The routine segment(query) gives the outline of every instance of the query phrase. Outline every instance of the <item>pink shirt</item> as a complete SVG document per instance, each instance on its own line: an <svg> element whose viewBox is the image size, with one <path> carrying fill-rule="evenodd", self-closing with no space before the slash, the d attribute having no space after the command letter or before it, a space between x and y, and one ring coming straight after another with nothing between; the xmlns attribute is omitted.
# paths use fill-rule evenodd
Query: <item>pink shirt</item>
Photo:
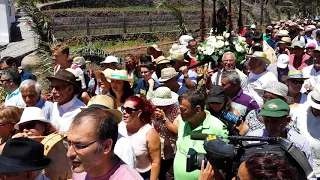
<svg viewBox="0 0 320 180"><path fill-rule="evenodd" d="M119 163L106 174L100 177L91 178L86 172L82 173L73 173L73 180L143 180L139 173L129 166L122 161L120 159Z"/></svg>
<svg viewBox="0 0 320 180"><path fill-rule="evenodd" d="M302 57L302 61L300 66L299 66L295 64L294 63L294 59L295 55L293 54L290 55L290 60L289 65L293 66L294 68L298 70L302 70L303 68L309 66L304 62L309 59L310 59L310 56L306 54L305 53Z"/></svg>

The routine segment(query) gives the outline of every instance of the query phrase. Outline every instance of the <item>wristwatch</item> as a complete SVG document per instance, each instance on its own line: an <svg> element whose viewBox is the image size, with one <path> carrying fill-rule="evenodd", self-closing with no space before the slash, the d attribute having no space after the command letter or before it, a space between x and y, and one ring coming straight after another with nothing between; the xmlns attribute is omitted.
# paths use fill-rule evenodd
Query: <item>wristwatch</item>
<svg viewBox="0 0 320 180"><path fill-rule="evenodd" d="M189 78L188 74L183 76L185 77L183 78Z"/></svg>

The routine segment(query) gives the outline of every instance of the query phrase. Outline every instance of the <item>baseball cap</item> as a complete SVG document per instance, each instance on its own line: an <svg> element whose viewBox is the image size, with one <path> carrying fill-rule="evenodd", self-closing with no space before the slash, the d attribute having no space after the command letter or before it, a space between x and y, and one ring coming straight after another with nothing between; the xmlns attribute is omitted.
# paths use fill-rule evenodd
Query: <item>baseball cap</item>
<svg viewBox="0 0 320 180"><path fill-rule="evenodd" d="M117 57L113 56L107 56L104 61L100 62L100 64L104 64L115 63L119 63L119 59Z"/></svg>
<svg viewBox="0 0 320 180"><path fill-rule="evenodd" d="M279 55L277 63L277 67L282 68L280 69L284 69L287 68L290 60L289 56L286 54L282 54L280 55Z"/></svg>
<svg viewBox="0 0 320 180"><path fill-rule="evenodd" d="M225 92L223 87L219 85L214 85L209 91L207 98L207 102L210 103L217 103L221 104L225 102Z"/></svg>
<svg viewBox="0 0 320 180"><path fill-rule="evenodd" d="M263 107L259 114L260 116L273 117L279 117L288 116L290 111L289 105L287 103L280 99L274 99L267 101L263 106Z"/></svg>

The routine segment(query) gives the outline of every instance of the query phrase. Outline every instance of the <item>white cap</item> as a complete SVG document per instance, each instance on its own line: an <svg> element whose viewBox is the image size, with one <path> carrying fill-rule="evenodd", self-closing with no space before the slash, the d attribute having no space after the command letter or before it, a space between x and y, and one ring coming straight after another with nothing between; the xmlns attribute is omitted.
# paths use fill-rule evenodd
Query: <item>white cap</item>
<svg viewBox="0 0 320 180"><path fill-rule="evenodd" d="M105 60L99 63L102 64L115 63L119 63L119 59L117 57L113 56L107 56Z"/></svg>
<svg viewBox="0 0 320 180"><path fill-rule="evenodd" d="M256 29L256 25L254 24L253 23L250 27L250 29Z"/></svg>
<svg viewBox="0 0 320 180"><path fill-rule="evenodd" d="M281 54L281 56L280 54L278 58L277 67L278 67L282 69L288 68L287 67L288 65L290 60L288 55L286 54Z"/></svg>

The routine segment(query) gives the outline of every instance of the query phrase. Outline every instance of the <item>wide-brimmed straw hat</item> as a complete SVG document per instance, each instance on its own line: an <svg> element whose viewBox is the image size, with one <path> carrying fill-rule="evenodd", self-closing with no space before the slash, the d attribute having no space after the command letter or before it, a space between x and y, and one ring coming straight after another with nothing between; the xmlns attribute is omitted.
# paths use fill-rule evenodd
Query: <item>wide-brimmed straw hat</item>
<svg viewBox="0 0 320 180"><path fill-rule="evenodd" d="M158 56L160 57L156 58L154 62L157 64L161 64L170 63L170 59L169 61L165 56Z"/></svg>
<svg viewBox="0 0 320 180"><path fill-rule="evenodd" d="M283 76L282 79L283 81L287 81L289 79L297 79L304 80L308 79L308 77L304 77L303 72L300 70L291 70L288 72L288 76Z"/></svg>
<svg viewBox="0 0 320 180"><path fill-rule="evenodd" d="M114 71L111 75L110 79L113 80L118 80L132 82L133 80L134 79L130 79L128 78L128 74L127 70L114 70Z"/></svg>
<svg viewBox="0 0 320 180"><path fill-rule="evenodd" d="M93 107L103 107L103 109L113 114L116 118L118 123L120 123L122 120L122 113L118 110L116 105L116 101L113 97L106 95L97 95L93 97L89 100L89 101L86 107L80 107L81 110L88 109L86 108Z"/></svg>
<svg viewBox="0 0 320 180"><path fill-rule="evenodd" d="M73 58L73 63L77 65L78 66L85 65L83 64L90 63L90 61L86 61L84 57L77 57Z"/></svg>
<svg viewBox="0 0 320 180"><path fill-rule="evenodd" d="M20 121L16 124L14 126L15 129L19 130L20 125L28 122L35 121L40 121L49 124L51 126L50 129L54 129L54 128L49 120L45 118L45 114L43 110L37 107L25 107L20 119Z"/></svg>
<svg viewBox="0 0 320 180"><path fill-rule="evenodd" d="M284 84L278 81L269 81L265 88L259 89L258 88L254 90L259 94L262 95L265 93L263 92L268 92L282 97L288 102L286 103L291 103L292 100L291 99L288 95L288 87Z"/></svg>
<svg viewBox="0 0 320 180"><path fill-rule="evenodd" d="M276 35L276 36L281 37L289 37L289 32L286 30L280 30Z"/></svg>
<svg viewBox="0 0 320 180"><path fill-rule="evenodd" d="M260 60L266 63L266 64L270 64L270 60L268 58L267 60L267 55L263 52L259 51L255 51L252 55L249 55L249 58L252 58Z"/></svg>
<svg viewBox="0 0 320 180"><path fill-rule="evenodd" d="M78 94L80 92L80 88L77 84L77 80L75 75L72 73L64 69L60 69L53 77L47 77L48 80L51 81L54 79L67 82L67 83L71 84L74 88L74 94Z"/></svg>
<svg viewBox="0 0 320 180"><path fill-rule="evenodd" d="M178 102L178 99L179 95L174 92L173 92L167 87L160 87L155 90L156 91L151 92L150 98L153 105L158 106L168 106L174 104Z"/></svg>
<svg viewBox="0 0 320 180"><path fill-rule="evenodd" d="M314 109L320 110L320 87L318 86L316 87L315 87L313 91L311 91L308 95L308 100L307 100L311 107L316 108Z"/></svg>
<svg viewBox="0 0 320 180"><path fill-rule="evenodd" d="M101 79L102 76L104 76L108 82L111 82L111 76L114 71L113 69L108 68L103 71L95 71L94 73L97 79Z"/></svg>
<svg viewBox="0 0 320 180"><path fill-rule="evenodd" d="M167 67L169 68L165 68L161 70L161 77L159 78L159 82L164 82L169 80L177 76L180 73L176 72L176 70L172 67Z"/></svg>
<svg viewBox="0 0 320 180"><path fill-rule="evenodd" d="M44 169L50 166L53 162L51 159L43 155L44 153L44 145L37 141L29 138L14 138L7 141L5 145L2 153L0 156L0 173L17 173L35 171Z"/></svg>
<svg viewBox="0 0 320 180"><path fill-rule="evenodd" d="M188 62L186 59L185 61L184 54L180 53L175 53L177 54L172 54L166 59L169 59L171 61L181 61Z"/></svg>
<svg viewBox="0 0 320 180"><path fill-rule="evenodd" d="M282 37L280 41L279 40L279 44L291 44L292 41L290 37Z"/></svg>

